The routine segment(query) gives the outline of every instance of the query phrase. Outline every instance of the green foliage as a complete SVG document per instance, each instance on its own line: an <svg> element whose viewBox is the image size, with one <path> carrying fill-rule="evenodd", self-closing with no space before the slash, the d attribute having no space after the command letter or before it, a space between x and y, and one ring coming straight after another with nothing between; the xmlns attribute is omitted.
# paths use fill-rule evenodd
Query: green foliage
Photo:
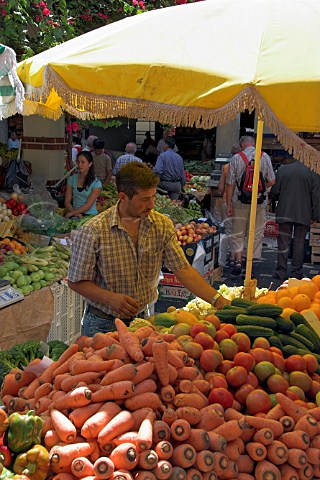
<svg viewBox="0 0 320 480"><path fill-rule="evenodd" d="M87 32L121 19L155 9L193 1L195 0L112 0L97 2L90 0L48 0L44 1L16 0L7 0L1 4L0 15L1 43L9 46L15 50L19 61L23 59L46 50L56 45Z"/></svg>
<svg viewBox="0 0 320 480"><path fill-rule="evenodd" d="M47 344L49 347L49 357L54 361L58 360L64 351L67 350L68 346L64 342L57 340L51 340L53 341L48 341Z"/></svg>

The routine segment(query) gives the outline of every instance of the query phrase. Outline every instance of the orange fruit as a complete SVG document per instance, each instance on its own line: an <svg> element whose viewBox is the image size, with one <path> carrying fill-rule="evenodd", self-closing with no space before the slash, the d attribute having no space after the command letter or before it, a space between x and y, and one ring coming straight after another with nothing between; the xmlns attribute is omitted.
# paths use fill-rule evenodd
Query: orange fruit
<svg viewBox="0 0 320 480"><path fill-rule="evenodd" d="M310 280L317 285L319 290L320 290L320 274L316 275Z"/></svg>
<svg viewBox="0 0 320 480"><path fill-rule="evenodd" d="M256 300L257 305L258 304L264 304L268 303L268 299L266 295L264 295L260 297Z"/></svg>
<svg viewBox="0 0 320 480"><path fill-rule="evenodd" d="M280 298L284 297L288 297L288 289L286 288L280 288L280 289L276 291L275 296L276 302L278 302Z"/></svg>
<svg viewBox="0 0 320 480"><path fill-rule="evenodd" d="M317 291L315 294L314 298L315 300L319 300L320 302L320 291Z"/></svg>
<svg viewBox="0 0 320 480"><path fill-rule="evenodd" d="M284 308L282 313L281 316L285 318L290 319L290 315L294 313L297 313L295 312L297 311L292 308L286 308L288 307Z"/></svg>
<svg viewBox="0 0 320 480"><path fill-rule="evenodd" d="M302 310L309 309L311 305L311 300L309 296L305 294L299 293L301 294L297 294L293 299L295 311L301 312Z"/></svg>
<svg viewBox="0 0 320 480"><path fill-rule="evenodd" d="M310 309L314 311L314 312L318 318L319 320L320 318L320 304L316 303L311 303Z"/></svg>
<svg viewBox="0 0 320 480"><path fill-rule="evenodd" d="M287 296L286 298L286 296L279 298L279 300L277 301L277 305L283 308L289 308L293 309L294 307L294 302L292 298Z"/></svg>
<svg viewBox="0 0 320 480"><path fill-rule="evenodd" d="M300 287L296 286L294 287L292 287L288 289L288 291L289 295L293 298L294 296L298 294L298 288Z"/></svg>
<svg viewBox="0 0 320 480"><path fill-rule="evenodd" d="M317 286L312 282L308 282L299 286L298 289L298 294L304 294L308 295L311 300L313 299L318 290Z"/></svg>

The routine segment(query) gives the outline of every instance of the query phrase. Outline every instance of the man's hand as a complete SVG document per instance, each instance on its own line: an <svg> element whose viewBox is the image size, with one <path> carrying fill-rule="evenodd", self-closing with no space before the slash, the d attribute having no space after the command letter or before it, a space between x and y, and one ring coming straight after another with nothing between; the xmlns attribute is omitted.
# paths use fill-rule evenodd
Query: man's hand
<svg viewBox="0 0 320 480"><path fill-rule="evenodd" d="M220 296L216 301L214 305L214 307L220 310L222 309L224 305L231 304L231 301L226 299L222 296Z"/></svg>
<svg viewBox="0 0 320 480"><path fill-rule="evenodd" d="M234 210L232 204L227 207L227 212L226 212L228 217L232 217L234 214Z"/></svg>
<svg viewBox="0 0 320 480"><path fill-rule="evenodd" d="M136 315L138 311L140 306L138 302L133 298L129 296L124 294L113 293L110 297L109 305L111 306L114 311L118 313L121 318L128 318Z"/></svg>

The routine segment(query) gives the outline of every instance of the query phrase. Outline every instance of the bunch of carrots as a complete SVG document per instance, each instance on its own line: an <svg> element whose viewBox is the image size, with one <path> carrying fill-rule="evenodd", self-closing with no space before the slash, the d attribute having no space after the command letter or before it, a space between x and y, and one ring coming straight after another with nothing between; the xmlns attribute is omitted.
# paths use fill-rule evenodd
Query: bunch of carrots
<svg viewBox="0 0 320 480"><path fill-rule="evenodd" d="M147 326L131 333L122 321L116 319L116 332L105 334L98 333L92 337L82 337L65 351L58 361L54 362L39 376L26 376L12 372L6 376L2 388L2 400L9 412L33 409L43 420L43 443L50 451L50 466L53 480L96 480L100 479L121 480L233 480L309 480L320 476L320 408L307 409L280 393L276 394L278 404L265 416L246 416L239 411L237 403L225 410L218 404L209 405L207 395L211 387L172 334L162 334Z"/></svg>

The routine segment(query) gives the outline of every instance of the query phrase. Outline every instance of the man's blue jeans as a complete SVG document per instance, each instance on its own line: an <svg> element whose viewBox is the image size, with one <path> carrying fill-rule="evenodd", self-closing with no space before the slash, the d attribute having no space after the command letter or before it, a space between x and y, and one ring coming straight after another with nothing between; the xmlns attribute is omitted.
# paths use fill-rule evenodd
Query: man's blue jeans
<svg viewBox="0 0 320 480"><path fill-rule="evenodd" d="M91 312L88 304L87 304L85 308L81 323L82 325L81 334L87 336L92 337L95 333L100 332L105 333L117 330L116 329L114 320L117 318L112 315L104 314L103 313L103 317L98 315ZM127 326L133 318L128 319L122 319Z"/></svg>

